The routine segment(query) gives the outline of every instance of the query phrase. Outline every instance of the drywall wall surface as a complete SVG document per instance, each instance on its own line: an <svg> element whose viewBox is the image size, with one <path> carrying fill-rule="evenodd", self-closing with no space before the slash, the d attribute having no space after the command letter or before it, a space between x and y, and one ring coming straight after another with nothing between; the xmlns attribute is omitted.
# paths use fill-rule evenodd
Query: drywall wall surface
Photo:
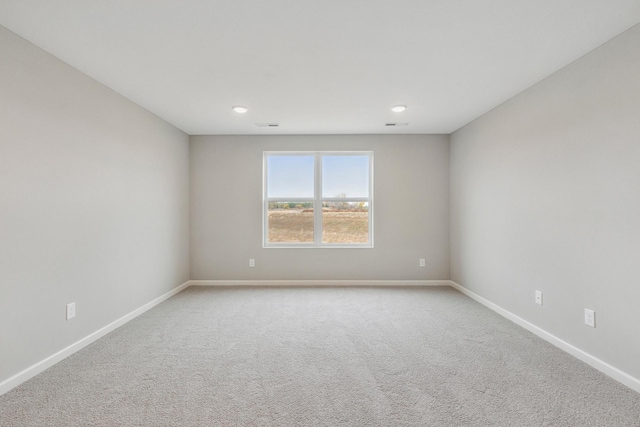
<svg viewBox="0 0 640 427"><path fill-rule="evenodd" d="M640 334L640 138L640 26L636 26L454 133L451 139L451 256L452 280L575 346L635 377L640 379ZM584 308L596 310L596 329L585 326ZM543 307L534 303L534 290L543 291Z"/></svg>
<svg viewBox="0 0 640 427"><path fill-rule="evenodd" d="M188 192L189 179L188 135L0 26L0 383L169 291L188 280ZM66 322L66 304L76 302L77 317Z"/></svg>
<svg viewBox="0 0 640 427"><path fill-rule="evenodd" d="M449 146L448 135L325 135L316 136L192 136L190 144L191 170L191 280L430 280L449 279L448 243ZM374 151L374 249L314 248L302 249L262 248L263 151L329 151ZM419 258L426 258L426 267L419 268ZM249 258L257 260L255 268L249 268Z"/></svg>

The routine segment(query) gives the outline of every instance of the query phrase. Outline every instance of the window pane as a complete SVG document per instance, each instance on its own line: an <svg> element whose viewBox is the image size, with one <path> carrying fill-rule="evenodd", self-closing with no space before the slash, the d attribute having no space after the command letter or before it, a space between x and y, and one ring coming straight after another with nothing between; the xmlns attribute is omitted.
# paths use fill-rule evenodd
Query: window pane
<svg viewBox="0 0 640 427"><path fill-rule="evenodd" d="M314 221L313 204L310 202L273 202L268 204L268 243L314 243Z"/></svg>
<svg viewBox="0 0 640 427"><path fill-rule="evenodd" d="M369 156L363 155L327 155L322 157L322 197L369 197Z"/></svg>
<svg viewBox="0 0 640 427"><path fill-rule="evenodd" d="M302 197L314 197L314 155L271 155L267 157L267 197L285 197L289 198Z"/></svg>
<svg viewBox="0 0 640 427"><path fill-rule="evenodd" d="M369 229L369 208L368 203L362 202L323 202L322 223L322 243L368 243L369 239L368 231Z"/></svg>

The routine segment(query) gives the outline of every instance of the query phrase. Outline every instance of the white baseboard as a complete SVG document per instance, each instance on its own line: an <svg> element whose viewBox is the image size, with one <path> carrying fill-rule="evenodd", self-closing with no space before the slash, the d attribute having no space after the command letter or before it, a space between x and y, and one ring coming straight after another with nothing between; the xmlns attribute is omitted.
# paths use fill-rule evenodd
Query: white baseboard
<svg viewBox="0 0 640 427"><path fill-rule="evenodd" d="M0 383L0 396L60 361L90 344L122 325L135 318L181 291L190 286L418 286L450 286L538 336L634 390L640 393L640 380L591 355L478 295L455 282L448 280L190 280L78 341Z"/></svg>
<svg viewBox="0 0 640 427"><path fill-rule="evenodd" d="M520 326L524 328L557 347L605 374L635 391L640 393L640 380L582 350L512 313L455 282L449 280L450 286L473 299Z"/></svg>
<svg viewBox="0 0 640 427"><path fill-rule="evenodd" d="M450 286L449 280L191 280L189 282L190 286L280 286L298 286L302 287L309 286L417 286L421 287L428 286Z"/></svg>
<svg viewBox="0 0 640 427"><path fill-rule="evenodd" d="M189 283L188 281L146 304L120 318L87 336L41 361L29 367L0 383L0 396L38 374L74 353L78 351L131 320L137 317L188 287Z"/></svg>

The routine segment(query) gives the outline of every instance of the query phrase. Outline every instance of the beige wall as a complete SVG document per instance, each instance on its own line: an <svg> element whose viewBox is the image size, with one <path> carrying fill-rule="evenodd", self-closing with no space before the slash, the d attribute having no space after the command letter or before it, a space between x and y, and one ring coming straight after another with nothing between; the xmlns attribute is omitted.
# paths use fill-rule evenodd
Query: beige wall
<svg viewBox="0 0 640 427"><path fill-rule="evenodd" d="M342 136L205 136L191 137L190 149L191 165L191 278L203 280L361 280L365 279L412 280L449 279L449 182L449 147L448 136L435 135L403 136L346 135ZM317 248L303 249L262 248L262 172L263 152L279 150L365 150L374 152L374 249ZM426 258L426 268L419 268L419 258ZM256 259L256 268L248 268L250 258Z"/></svg>
<svg viewBox="0 0 640 427"><path fill-rule="evenodd" d="M640 379L640 147L640 24L453 134L451 140L451 229L452 279L476 293L577 347ZM596 330L583 325L584 307L596 310ZM544 291L544 307L533 304L535 289Z"/></svg>
<svg viewBox="0 0 640 427"><path fill-rule="evenodd" d="M0 26L0 382L55 353L188 280L188 136L145 110L6 30ZM65 321L65 305L70 302L77 302L77 318Z"/></svg>

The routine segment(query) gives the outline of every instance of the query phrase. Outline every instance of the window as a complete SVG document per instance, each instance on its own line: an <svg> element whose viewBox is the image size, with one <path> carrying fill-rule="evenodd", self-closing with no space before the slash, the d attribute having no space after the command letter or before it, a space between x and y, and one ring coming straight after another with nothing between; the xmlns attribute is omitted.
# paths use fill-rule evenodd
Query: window
<svg viewBox="0 0 640 427"><path fill-rule="evenodd" d="M263 247L373 247L373 152L264 152Z"/></svg>

